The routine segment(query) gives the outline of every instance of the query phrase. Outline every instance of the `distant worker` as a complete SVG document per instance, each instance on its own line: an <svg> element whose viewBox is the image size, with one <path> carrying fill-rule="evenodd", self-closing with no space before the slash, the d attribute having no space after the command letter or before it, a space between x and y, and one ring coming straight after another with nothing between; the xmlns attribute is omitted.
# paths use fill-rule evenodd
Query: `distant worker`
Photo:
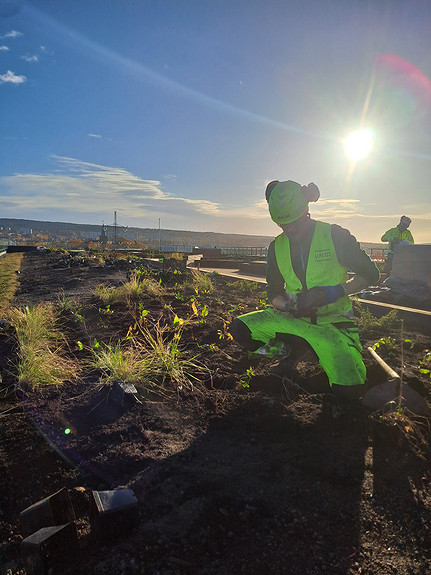
<svg viewBox="0 0 431 575"><path fill-rule="evenodd" d="M401 241L407 241L414 244L414 240L412 234L408 228L411 223L411 219L404 215L400 219L399 224L395 227L388 230L381 238L381 242L389 242L388 247L388 252L385 265L385 273L390 274L392 266L394 251Z"/></svg>
<svg viewBox="0 0 431 575"><path fill-rule="evenodd" d="M308 205L310 201L317 201L320 195L318 187L312 183L305 187L293 181L273 181L266 187L266 198L272 220L284 230L269 246L267 261L267 295L272 307L242 315L231 321L230 332L235 340L250 352L275 357L280 354L278 350L285 344L293 352L296 344L306 341L316 354L320 364L326 373L332 392L336 399L335 406L339 405L339 400L360 398L365 391L366 370L362 359L360 342L349 295L356 293L379 280L379 270L348 230L336 225L310 219ZM350 280L348 270L355 274ZM288 357L280 363L290 363Z"/></svg>

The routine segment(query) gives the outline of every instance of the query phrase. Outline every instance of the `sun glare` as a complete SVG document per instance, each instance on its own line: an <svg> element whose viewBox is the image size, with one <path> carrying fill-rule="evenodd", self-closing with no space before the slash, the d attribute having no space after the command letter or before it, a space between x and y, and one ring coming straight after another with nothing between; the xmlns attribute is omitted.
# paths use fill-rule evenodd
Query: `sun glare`
<svg viewBox="0 0 431 575"><path fill-rule="evenodd" d="M343 143L345 152L349 159L354 162L363 159L369 155L373 147L374 132L368 128L353 132L346 137Z"/></svg>

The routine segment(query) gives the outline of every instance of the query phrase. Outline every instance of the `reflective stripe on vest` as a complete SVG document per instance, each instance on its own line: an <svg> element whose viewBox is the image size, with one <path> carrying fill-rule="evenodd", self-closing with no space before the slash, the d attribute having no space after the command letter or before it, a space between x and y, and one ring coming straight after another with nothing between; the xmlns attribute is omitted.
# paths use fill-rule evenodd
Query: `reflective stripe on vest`
<svg viewBox="0 0 431 575"><path fill-rule="evenodd" d="M348 277L347 269L338 262L332 238L330 224L317 221L313 235L306 270L306 288L318 286L333 286L347 281ZM283 233L275 239L275 254L278 267L284 279L286 291L296 294L302 291L302 284L293 269L291 259L289 238ZM317 316L324 317L333 316L336 321L336 316L351 314L352 306L349 296L343 296L334 303L317 308Z"/></svg>

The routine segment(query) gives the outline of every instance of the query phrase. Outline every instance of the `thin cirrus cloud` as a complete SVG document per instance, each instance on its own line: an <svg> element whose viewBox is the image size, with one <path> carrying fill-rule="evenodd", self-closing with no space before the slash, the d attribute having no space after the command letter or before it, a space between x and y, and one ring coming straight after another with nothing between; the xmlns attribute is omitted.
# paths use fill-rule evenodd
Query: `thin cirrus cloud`
<svg viewBox="0 0 431 575"><path fill-rule="evenodd" d="M211 201L176 197L163 191L161 181L143 179L123 169L89 163L74 158L53 156L58 168L50 173L42 174L29 173L7 176L0 179L0 184L5 191L0 200L0 209L14 213L33 213L37 211L40 215L57 210L67 215L67 220L91 216L97 221L107 209L112 210L121 209L122 216L134 221L154 221L155 214L163 217L166 224L173 226L180 220L188 221L192 218L204 222L214 217L229 220L236 217L257 218L266 217L266 212L260 204L247 209L226 207Z"/></svg>
<svg viewBox="0 0 431 575"><path fill-rule="evenodd" d="M0 48L0 52L3 52L10 51L10 48L9 47L5 45L1 45Z"/></svg>

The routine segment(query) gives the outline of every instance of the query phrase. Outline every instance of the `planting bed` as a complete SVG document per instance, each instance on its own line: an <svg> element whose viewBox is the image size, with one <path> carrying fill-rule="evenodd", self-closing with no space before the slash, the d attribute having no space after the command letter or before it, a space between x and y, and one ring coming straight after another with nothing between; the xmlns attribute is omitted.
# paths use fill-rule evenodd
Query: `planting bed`
<svg viewBox="0 0 431 575"><path fill-rule="evenodd" d="M64 487L68 489L75 512L81 558L81 573L86 575L159 574L234 575L238 574L343 575L423 575L431 570L431 516L430 453L428 420L412 416L405 425L401 446L391 441L374 449L370 411L359 405L334 420L324 372L306 357L284 378L271 372L271 359L250 360L227 336L224 322L259 305L262 287L252 290L225 277L213 275L214 292L195 294L195 310L176 285L186 274L163 273L164 296L144 296L141 303L151 322L161 318L171 325L175 315L192 321L185 326L180 345L185 354L197 358L210 370L192 389L179 389L164 399L154 394L140 397L140 401L121 405L113 400L110 386L98 385L100 373L87 370L79 382L70 382L61 387L35 391L16 389L16 347L11 329L0 331L0 368L3 380L0 404L0 575L26 574L20 551L22 535L19 512ZM85 352L78 346L124 339L134 321L132 307L122 304L102 305L95 295L98 284L117 286L125 282L132 263L114 260L106 263L49 253L23 257L15 306L63 300L62 327L68 338L69 354L83 361ZM99 546L89 525L89 508L92 490L112 490L120 487L132 489L138 501L139 523L132 531L118 534L110 544ZM369 386L384 382L385 374L368 353L366 347L382 340L377 352L400 373L400 326L388 328L360 326ZM431 349L431 336L404 330L404 381L431 400L430 375L419 371L427 350ZM397 343L394 350L388 342L390 336Z"/></svg>

